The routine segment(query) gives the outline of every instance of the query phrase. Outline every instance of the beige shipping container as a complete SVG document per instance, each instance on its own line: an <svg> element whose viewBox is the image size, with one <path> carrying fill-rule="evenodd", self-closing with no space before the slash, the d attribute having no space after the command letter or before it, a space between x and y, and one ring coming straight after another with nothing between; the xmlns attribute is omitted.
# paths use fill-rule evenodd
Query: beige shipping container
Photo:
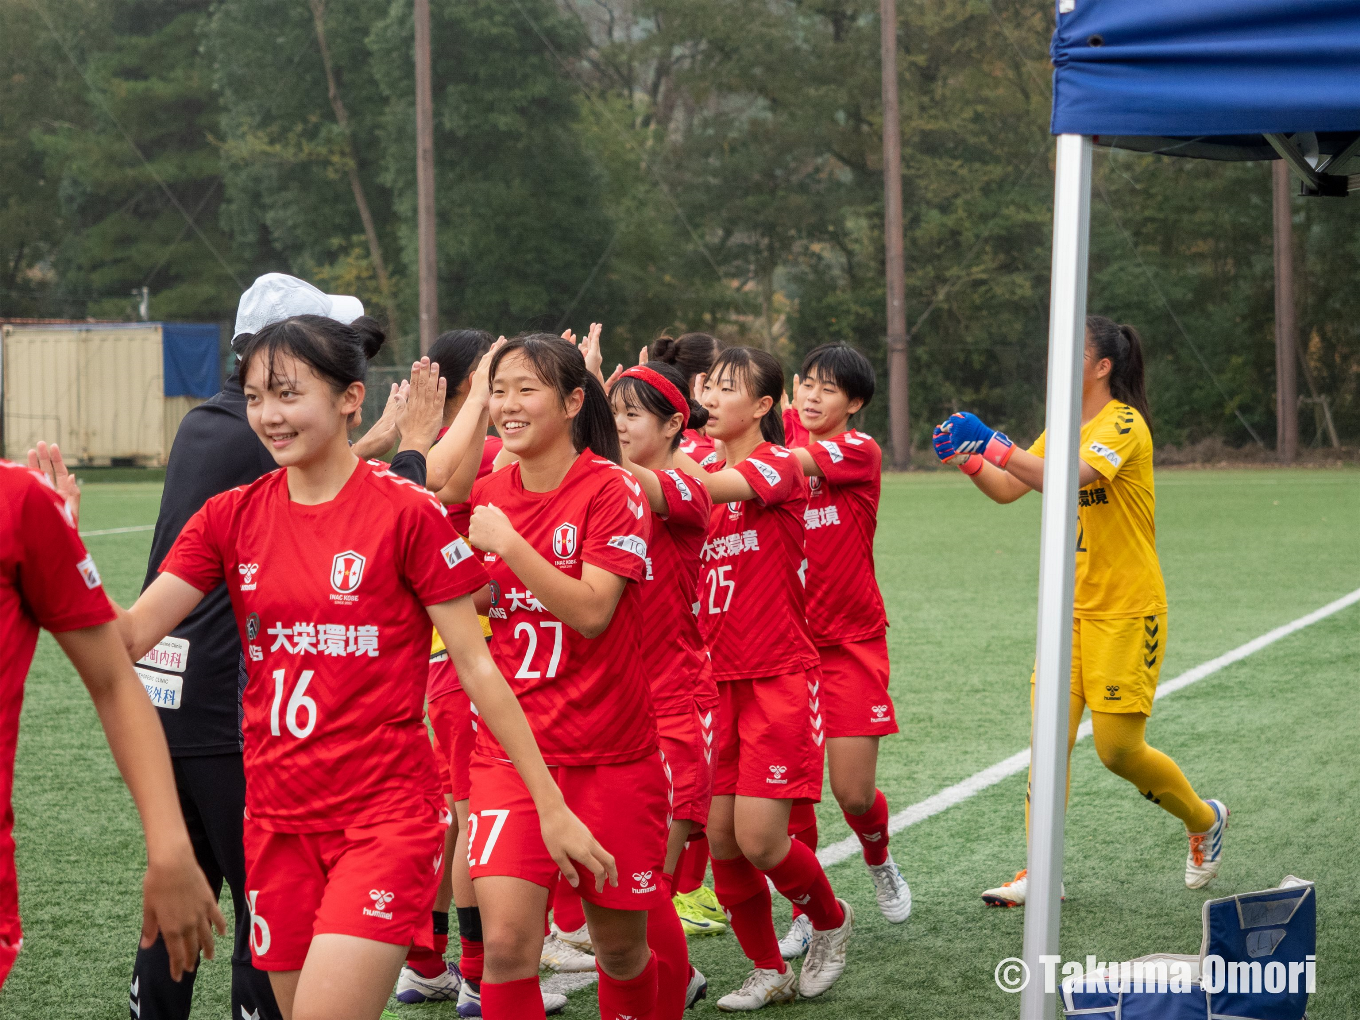
<svg viewBox="0 0 1360 1020"><path fill-rule="evenodd" d="M158 323L46 325L7 324L0 328L2 355L4 457L20 461L39 439L58 443L67 461L86 466L117 464L164 465L181 419L201 398L184 396L164 397L162 324Z"/></svg>

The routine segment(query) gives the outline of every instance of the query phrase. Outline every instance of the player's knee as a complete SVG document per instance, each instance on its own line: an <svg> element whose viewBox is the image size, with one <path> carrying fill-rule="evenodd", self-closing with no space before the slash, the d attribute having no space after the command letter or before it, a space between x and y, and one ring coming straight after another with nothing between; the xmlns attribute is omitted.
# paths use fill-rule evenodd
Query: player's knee
<svg viewBox="0 0 1360 1020"><path fill-rule="evenodd" d="M871 786L868 791L859 788L839 789L833 783L833 793L843 812L852 816L857 816L865 814L875 805L875 789Z"/></svg>
<svg viewBox="0 0 1360 1020"><path fill-rule="evenodd" d="M1096 748L1099 759L1107 769L1117 774L1121 774L1126 771L1132 756L1131 753L1132 749L1123 744L1097 741Z"/></svg>
<svg viewBox="0 0 1360 1020"><path fill-rule="evenodd" d="M776 867L787 857L789 848L789 839L786 832L770 833L759 831L738 833L738 841L741 852L758 870L765 871Z"/></svg>
<svg viewBox="0 0 1360 1020"><path fill-rule="evenodd" d="M486 972L497 975L497 980L512 980L511 975L523 972L537 973L542 951L542 935L537 931L512 923L488 923L484 913L483 918L483 941Z"/></svg>
<svg viewBox="0 0 1360 1020"><path fill-rule="evenodd" d="M647 964L650 951L645 941L631 940L610 944L594 939L593 946L598 965L611 977L617 980L629 980L641 973Z"/></svg>

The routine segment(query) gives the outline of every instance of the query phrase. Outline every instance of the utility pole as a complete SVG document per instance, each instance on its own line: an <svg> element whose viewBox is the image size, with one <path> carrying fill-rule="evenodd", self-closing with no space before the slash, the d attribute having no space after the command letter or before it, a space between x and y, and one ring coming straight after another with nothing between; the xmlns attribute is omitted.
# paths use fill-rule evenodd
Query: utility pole
<svg viewBox="0 0 1360 1020"><path fill-rule="evenodd" d="M909 466L911 458L909 419L908 341L906 322L903 213L902 202L900 114L898 91L896 0L880 0L882 97L883 101L883 154L885 201L885 221L884 225L886 285L889 419L894 468L901 470Z"/></svg>
<svg viewBox="0 0 1360 1020"><path fill-rule="evenodd" d="M432 82L431 77L430 0L414 0L414 19L417 157L418 274L419 284L419 337L421 354L428 352L438 332L437 266L435 222Z"/></svg>
<svg viewBox="0 0 1360 1020"><path fill-rule="evenodd" d="M1289 168L1283 159L1272 162L1275 293L1275 338L1277 381L1277 456L1281 463L1290 464L1296 460L1298 445L1298 400L1296 354L1296 327L1293 268L1292 220L1290 204L1291 181Z"/></svg>

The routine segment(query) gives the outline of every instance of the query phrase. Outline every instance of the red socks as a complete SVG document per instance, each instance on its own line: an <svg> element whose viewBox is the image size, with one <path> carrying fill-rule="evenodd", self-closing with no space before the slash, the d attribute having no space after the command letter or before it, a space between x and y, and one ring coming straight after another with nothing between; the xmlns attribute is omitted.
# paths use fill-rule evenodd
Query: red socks
<svg viewBox="0 0 1360 1020"><path fill-rule="evenodd" d="M802 909L808 916L815 930L827 930L839 927L844 922L844 911L837 901L823 869L814 852L798 840L790 840L790 852L782 862L764 873L780 893Z"/></svg>
<svg viewBox="0 0 1360 1020"><path fill-rule="evenodd" d="M586 922L581 898L578 892L559 873L554 892L551 906L554 921L559 929L564 932L578 931Z"/></svg>
<svg viewBox="0 0 1360 1020"><path fill-rule="evenodd" d="M845 820L861 842L866 863L874 866L883 864L887 859L889 842L888 823L889 813L886 799L880 790L876 790L874 803L868 811L858 816L843 812Z"/></svg>
<svg viewBox="0 0 1360 1020"><path fill-rule="evenodd" d="M484 970L484 945L480 940L474 941L460 937L461 954L458 966L460 972L464 978L475 983L481 982Z"/></svg>
<svg viewBox="0 0 1360 1020"><path fill-rule="evenodd" d="M490 1020L527 1020L546 1019L538 977L533 977L502 983L483 982L481 986L481 1000L482 1016ZM603 986L604 976L601 974L601 999L603 1004Z"/></svg>
<svg viewBox="0 0 1360 1020"><path fill-rule="evenodd" d="M771 912L771 898L765 878L745 857L730 860L711 859L717 897L728 916L731 927L742 949L756 968L777 970L782 973L787 969L780 952Z"/></svg>
<svg viewBox="0 0 1360 1020"><path fill-rule="evenodd" d="M648 912L647 941L655 956L658 972L656 1005L653 1016L654 1020L682 1020L690 973L690 966L685 935L672 902L668 901Z"/></svg>
<svg viewBox="0 0 1360 1020"><path fill-rule="evenodd" d="M791 837L800 841L814 851L817 849L819 833L815 805L811 803L796 803L791 808L788 832Z"/></svg>
<svg viewBox="0 0 1360 1020"><path fill-rule="evenodd" d="M683 851L676 870L675 881L675 892L680 894L692 892L703 884L709 862L709 848L706 834L701 833L689 839Z"/></svg>
<svg viewBox="0 0 1360 1020"><path fill-rule="evenodd" d="M430 950L412 946L406 957L406 965L425 978L436 978L445 972L447 968L443 955Z"/></svg>
<svg viewBox="0 0 1360 1020"><path fill-rule="evenodd" d="M652 1017L657 1006L658 992L658 964L656 955L653 951L644 970L635 978L625 981L616 980L604 972L597 963L599 1012L602 1020L640 1020ZM538 1016L544 1016L540 996ZM483 1002L484 1016L492 1017L485 1010L485 991ZM537 979L532 979L534 983L537 995Z"/></svg>

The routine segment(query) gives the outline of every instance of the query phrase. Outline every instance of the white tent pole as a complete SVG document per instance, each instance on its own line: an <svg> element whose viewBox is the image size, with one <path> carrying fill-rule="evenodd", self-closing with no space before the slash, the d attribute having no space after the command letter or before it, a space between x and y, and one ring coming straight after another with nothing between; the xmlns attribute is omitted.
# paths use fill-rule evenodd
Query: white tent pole
<svg viewBox="0 0 1360 1020"><path fill-rule="evenodd" d="M1053 1020L1055 995L1046 989L1040 956L1058 954L1062 865L1075 554L1077 539L1078 440L1081 422L1081 385L1085 330L1092 150L1090 138L1066 133L1057 139L1046 422L1037 641L1037 673L1031 751L1030 826L1023 954L1031 978L1021 994L1021 1020Z"/></svg>

